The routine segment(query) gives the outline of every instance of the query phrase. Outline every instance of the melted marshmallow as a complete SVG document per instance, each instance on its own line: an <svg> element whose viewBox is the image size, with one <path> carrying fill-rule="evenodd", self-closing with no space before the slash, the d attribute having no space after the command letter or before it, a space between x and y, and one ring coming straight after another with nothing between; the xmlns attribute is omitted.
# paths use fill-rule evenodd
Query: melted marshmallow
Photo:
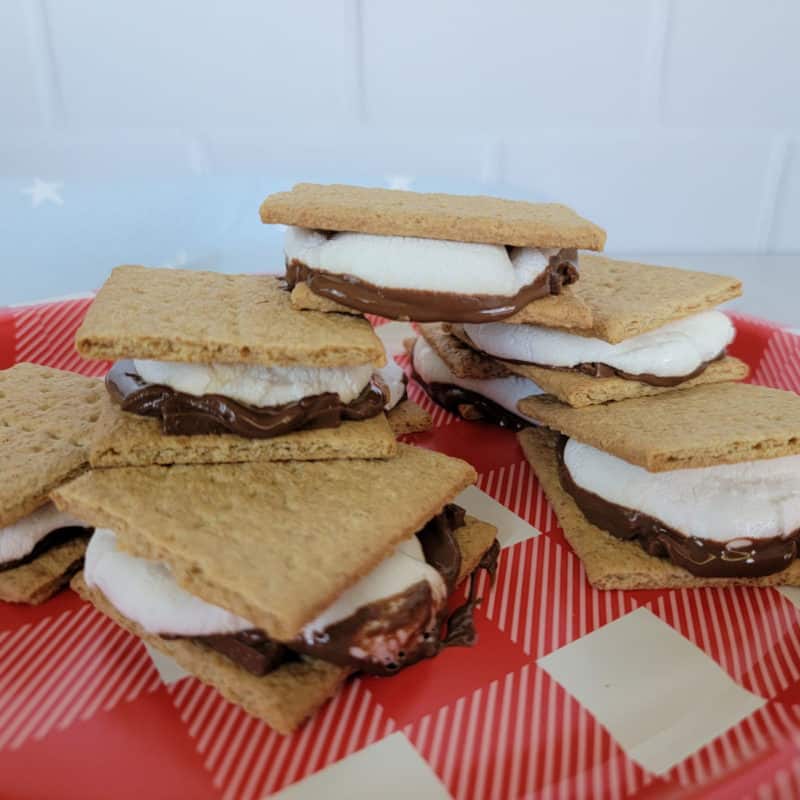
<svg viewBox="0 0 800 800"><path fill-rule="evenodd" d="M97 529L91 539L85 555L84 576L87 585L98 588L113 606L129 619L137 623L149 633L194 636L232 633L254 628L253 624L222 608L204 601L180 587L165 564L135 557L118 549L115 533L105 529Z"/></svg>
<svg viewBox="0 0 800 800"><path fill-rule="evenodd" d="M58 511L52 503L48 503L27 516L6 527L0 529L0 564L16 561L29 555L38 543L50 533L61 528L77 526L84 527L84 523L73 516L64 512Z"/></svg>
<svg viewBox="0 0 800 800"><path fill-rule="evenodd" d="M286 258L298 260L310 268L337 274L347 274L381 287L455 293L467 295L483 294L503 296L513 296L523 287L532 283L547 267L550 256L558 253L557 249L511 248L499 245L344 232L336 233L329 238L317 231L288 226L284 246Z"/></svg>
<svg viewBox="0 0 800 800"><path fill-rule="evenodd" d="M370 364L333 368L311 367L271 367L241 364L199 364L135 360L135 367L140 376L147 382L168 386L178 391L191 395L218 394L251 406L260 407L276 406L326 392L337 393L344 404L354 401L369 383L374 369Z"/></svg>
<svg viewBox="0 0 800 800"><path fill-rule="evenodd" d="M734 338L735 330L729 318L719 311L706 311L664 325L656 329L614 344L595 338L584 337L551 328L529 325L517 325L501 323L465 324L464 329L477 348L496 357L555 367L573 367L582 363L602 363L631 374L651 374L662 377L687 375L699 368L701 364L717 357Z"/></svg>
<svg viewBox="0 0 800 800"><path fill-rule="evenodd" d="M395 356L405 353L403 342L406 338L415 336L414 329L406 322L390 322L376 326L374 330L384 346L387 362L386 366L377 370L388 387L390 392L390 398L385 407L386 412L397 405L406 393L405 373L395 361Z"/></svg>
<svg viewBox="0 0 800 800"><path fill-rule="evenodd" d="M459 378L452 373L445 363L422 337L416 340L413 352L414 369L426 383L438 383L451 384L470 390L490 399L502 407L524 419L535 422L532 418L526 416L518 410L517 405L521 399L543 393L542 389L532 381L520 376L510 376L501 378L477 379Z"/></svg>
<svg viewBox="0 0 800 800"><path fill-rule="evenodd" d="M763 539L788 535L800 528L800 455L699 468L653 473L610 454L570 439L565 446L564 462L572 478L577 485L612 503L640 511L689 536L721 542Z"/></svg>
<svg viewBox="0 0 800 800"><path fill-rule="evenodd" d="M443 605L447 597L447 589L441 574L426 562L419 540L415 536L399 544L393 554L347 590L329 607L303 628L300 635L311 645L326 628L349 617L363 606L405 591L418 582L427 581L431 587L434 604Z"/></svg>

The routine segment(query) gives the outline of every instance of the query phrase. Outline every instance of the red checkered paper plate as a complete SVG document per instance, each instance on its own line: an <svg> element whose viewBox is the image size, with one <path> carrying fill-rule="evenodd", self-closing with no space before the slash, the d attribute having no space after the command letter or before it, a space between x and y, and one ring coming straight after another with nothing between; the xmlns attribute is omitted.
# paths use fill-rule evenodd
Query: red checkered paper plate
<svg viewBox="0 0 800 800"><path fill-rule="evenodd" d="M503 545L495 587L480 586L484 600L476 615L480 641L473 649L452 648L391 678L358 677L293 736L281 737L179 670L68 591L36 609L0 604L0 798L257 798L281 792L288 798L397 796L477 798L683 796L796 797L800 789L800 589L762 589L602 592L590 588L511 432L457 419L429 402L412 381L408 393L433 413L435 431L410 437L415 443L470 460L480 474L478 485L464 493L463 504L499 527ZM0 311L0 368L28 360L99 376L106 366L81 360L72 348L73 335L91 300L79 299ZM738 337L731 351L752 366L752 382L800 391L800 338L761 321L737 316ZM408 329L394 323L398 342Z"/></svg>

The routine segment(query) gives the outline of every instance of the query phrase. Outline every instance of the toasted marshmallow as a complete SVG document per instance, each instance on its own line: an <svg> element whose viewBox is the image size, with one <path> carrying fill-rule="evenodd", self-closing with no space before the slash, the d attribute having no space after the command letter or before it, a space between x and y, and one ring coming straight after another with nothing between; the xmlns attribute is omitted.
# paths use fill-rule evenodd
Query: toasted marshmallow
<svg viewBox="0 0 800 800"><path fill-rule="evenodd" d="M48 503L27 516L10 525L0 529L0 564L12 562L26 557L32 552L37 544L49 534L61 528L72 527L84 527L84 523L72 515L57 510L52 503Z"/></svg>
<svg viewBox="0 0 800 800"><path fill-rule="evenodd" d="M115 533L105 529L97 529L93 535L86 552L84 566L84 578L88 586L98 588L114 607L149 633L185 636L199 636L234 633L255 628L252 623L222 608L207 602L191 594L178 585L166 564L133 556L118 549Z"/></svg>
<svg viewBox="0 0 800 800"><path fill-rule="evenodd" d="M499 378L481 379L460 378L453 374L445 363L422 337L416 340L413 352L413 363L416 373L428 384L435 383L452 384L484 396L521 418L534 422L536 421L520 412L517 407L519 400L534 395L542 394L543 390L535 382L520 376L511 376Z"/></svg>
<svg viewBox="0 0 800 800"><path fill-rule="evenodd" d="M426 562L419 540L415 536L399 544L393 554L381 562L378 566L348 589L330 606L303 628L300 635L311 645L332 625L350 617L362 607L405 591L419 582L426 581L430 584L434 605L442 608L447 598L447 588L440 573Z"/></svg>
<svg viewBox="0 0 800 800"><path fill-rule="evenodd" d="M749 541L786 536L800 529L800 459L798 455L716 466L653 473L608 453L571 439L565 445L564 462L574 483L611 503L642 512L687 536L727 543Z"/></svg>
<svg viewBox="0 0 800 800"><path fill-rule="evenodd" d="M328 236L314 230L288 226L284 245L287 261L298 260L309 268L335 274L349 275L380 287L473 295L514 296L524 287L532 283L548 266L549 258L557 253L558 249L507 248L501 245L460 242L407 237L340 232Z"/></svg>
<svg viewBox="0 0 800 800"><path fill-rule="evenodd" d="M370 364L342 367L271 367L241 364L202 364L135 360L134 364L139 375L149 383L169 386L174 390L195 396L217 394L254 407L269 407L300 400L307 397L329 392L337 394L345 405L356 399L370 382L374 369Z"/></svg>
<svg viewBox="0 0 800 800"><path fill-rule="evenodd" d="M676 377L691 374L704 363L717 357L735 337L735 330L729 318L719 311L706 311L664 325L656 329L614 344L595 338L581 336L555 329L529 325L519 325L502 323L464 324L464 330L477 348L495 357L551 367L574 367L583 363L602 363L632 375L649 374L661 377Z"/></svg>

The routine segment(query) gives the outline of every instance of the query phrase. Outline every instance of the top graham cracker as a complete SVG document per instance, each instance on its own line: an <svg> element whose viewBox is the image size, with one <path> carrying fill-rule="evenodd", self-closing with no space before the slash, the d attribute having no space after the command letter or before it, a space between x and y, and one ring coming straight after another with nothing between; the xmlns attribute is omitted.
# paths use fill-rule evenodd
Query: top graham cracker
<svg viewBox="0 0 800 800"><path fill-rule="evenodd" d="M102 381L47 367L24 363L0 372L0 447L3 459L3 479L0 483L0 528L18 521L46 503L51 490L88 468L88 446L93 426L99 415L101 399L106 395Z"/></svg>
<svg viewBox="0 0 800 800"><path fill-rule="evenodd" d="M547 395L526 398L526 413L539 422L568 436L654 472L710 466L800 454L800 397L791 392L741 383L719 383L704 385L654 396L577 408L565 405Z"/></svg>
<svg viewBox="0 0 800 800"><path fill-rule="evenodd" d="M606 237L605 231L564 205L551 203L535 203L490 197L424 193L343 185L325 185L302 183L294 186L292 190L271 195L260 206L261 221L332 231L348 231L382 235L415 237L455 241L529 247L577 248L602 251Z"/></svg>
<svg viewBox="0 0 800 800"><path fill-rule="evenodd" d="M243 363L270 366L302 366L333 367L371 363L379 367L386 363L382 344L367 321L357 317L296 310L278 277L265 275L231 275L198 271L128 266L115 268L96 297L76 335L76 348L84 358L113 360L131 358L200 363Z"/></svg>
<svg viewBox="0 0 800 800"><path fill-rule="evenodd" d="M618 260L599 255L580 254L579 280L568 287L559 295L546 297L529 304L504 322L516 324L532 324L569 329L573 332L617 343L668 323L716 306L742 294L741 281L731 277L689 270Z"/></svg>
<svg viewBox="0 0 800 800"><path fill-rule="evenodd" d="M122 548L138 556L167 562L178 581L187 591L244 617L276 639L286 641L388 555L399 542L410 537L476 478L475 471L466 462L424 449L399 444L396 458L380 461L266 462L222 465L125 468L93 471L52 493L58 508L74 513L91 524L116 531Z"/></svg>

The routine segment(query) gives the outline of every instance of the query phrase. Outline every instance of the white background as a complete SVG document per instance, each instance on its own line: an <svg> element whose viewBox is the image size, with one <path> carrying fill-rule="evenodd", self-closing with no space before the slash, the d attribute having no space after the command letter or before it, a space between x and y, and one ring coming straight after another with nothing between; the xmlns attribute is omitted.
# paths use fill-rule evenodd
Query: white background
<svg viewBox="0 0 800 800"><path fill-rule="evenodd" d="M800 3L790 0L635 0L538 2L441 0L302 0L297 2L170 0L0 0L0 176L25 182L36 177L64 182L66 192L75 180L250 174L287 186L296 179L342 179L379 184L412 179L412 188L494 192L567 203L609 230L608 250L616 254L741 254L760 257L747 268L750 279L790 280L800 261L761 260L763 255L800 253L800 46Z"/></svg>

